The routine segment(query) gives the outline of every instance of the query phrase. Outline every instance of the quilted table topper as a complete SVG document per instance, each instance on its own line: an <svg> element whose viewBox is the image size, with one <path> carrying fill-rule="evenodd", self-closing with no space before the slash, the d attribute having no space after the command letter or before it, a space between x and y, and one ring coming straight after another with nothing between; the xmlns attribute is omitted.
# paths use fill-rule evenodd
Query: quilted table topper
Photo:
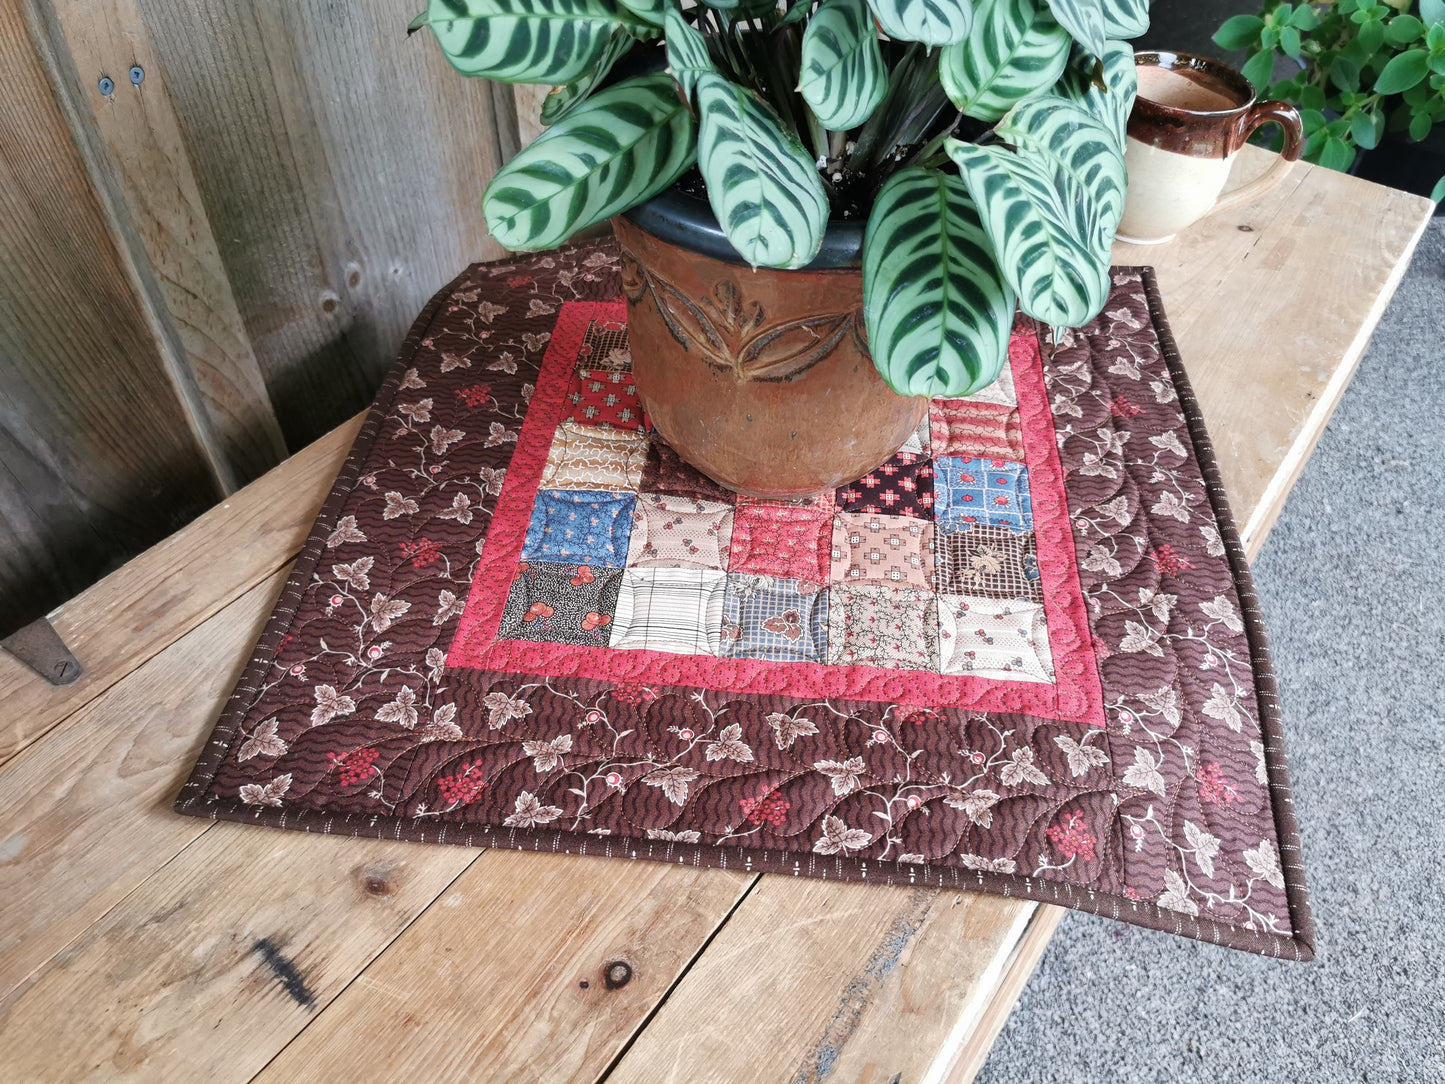
<svg viewBox="0 0 1445 1084"><path fill-rule="evenodd" d="M363 426L246 671L176 806L183 813L311 831L538 850L1019 895L1261 953L1309 959L1313 942L1270 665L1254 593L1202 425L1146 268L1116 268L1106 311L1087 328L1054 335L1020 318L1001 380L968 399L938 400L905 448L867 477L810 502L739 498L685 465L651 428L632 382L618 249L606 244L470 268L423 312Z"/></svg>

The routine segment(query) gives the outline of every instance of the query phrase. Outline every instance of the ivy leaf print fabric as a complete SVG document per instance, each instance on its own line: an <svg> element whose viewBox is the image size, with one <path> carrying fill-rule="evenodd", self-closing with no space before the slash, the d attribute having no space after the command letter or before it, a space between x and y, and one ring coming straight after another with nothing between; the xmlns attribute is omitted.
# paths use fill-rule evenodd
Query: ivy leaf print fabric
<svg viewBox="0 0 1445 1084"><path fill-rule="evenodd" d="M1258 953L1308 960L1314 943L1283 756L1283 728L1258 611L1206 434L1148 269L1115 268L1109 304L1091 325L1056 333L1020 316L999 382L966 399L940 400L893 458L840 490L789 503L738 497L692 468L652 429L633 379L624 290L632 258L609 242L474 266L436 297L414 326L321 513L253 657L176 805L181 813L349 835L513 847L1032 897Z"/></svg>

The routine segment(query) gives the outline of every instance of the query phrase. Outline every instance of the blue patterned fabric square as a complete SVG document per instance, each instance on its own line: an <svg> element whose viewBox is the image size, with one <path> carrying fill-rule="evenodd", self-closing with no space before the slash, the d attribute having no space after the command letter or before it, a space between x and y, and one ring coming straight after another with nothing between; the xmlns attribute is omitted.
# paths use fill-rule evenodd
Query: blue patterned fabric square
<svg viewBox="0 0 1445 1084"><path fill-rule="evenodd" d="M762 659L781 662L825 662L827 653L828 592L814 584L803 581L758 575L730 574L724 599L721 656Z"/></svg>
<svg viewBox="0 0 1445 1084"><path fill-rule="evenodd" d="M1005 460L943 456L935 458L935 518L939 530L953 532L964 531L976 524L1004 527L1017 531L1033 529L1033 519L1027 468L1022 464Z"/></svg>
<svg viewBox="0 0 1445 1084"><path fill-rule="evenodd" d="M625 567L636 497L632 495L601 491L543 490L537 493L521 556L524 561L544 561L620 568Z"/></svg>

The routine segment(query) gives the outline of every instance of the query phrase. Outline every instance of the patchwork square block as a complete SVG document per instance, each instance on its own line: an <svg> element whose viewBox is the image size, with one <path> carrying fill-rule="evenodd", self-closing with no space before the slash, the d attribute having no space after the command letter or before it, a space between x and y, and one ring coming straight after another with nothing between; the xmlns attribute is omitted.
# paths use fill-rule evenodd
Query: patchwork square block
<svg viewBox="0 0 1445 1084"><path fill-rule="evenodd" d="M854 513L882 514L932 519L934 501L933 468L930 460L921 454L901 450L876 470L837 490L836 501L839 510Z"/></svg>
<svg viewBox="0 0 1445 1084"><path fill-rule="evenodd" d="M941 532L936 536L934 548L935 586L940 593L983 596L993 598L1044 601L1038 567L1035 536L1032 531L1016 532L1008 528L977 524L963 532Z"/></svg>
<svg viewBox="0 0 1445 1084"><path fill-rule="evenodd" d="M588 325L578 355L577 369L620 371L630 371L632 362L627 331L625 323L603 320L591 320Z"/></svg>
<svg viewBox="0 0 1445 1084"><path fill-rule="evenodd" d="M521 559L591 565L621 567L626 564L636 498L630 495L594 491L538 490L521 555Z"/></svg>
<svg viewBox="0 0 1445 1084"><path fill-rule="evenodd" d="M944 674L967 674L995 679L1046 682L1055 681L1043 606L1033 602L940 594L938 600L940 667Z"/></svg>
<svg viewBox="0 0 1445 1084"><path fill-rule="evenodd" d="M996 404L1008 407L1017 407L1016 389L1011 363L1007 360L1002 367L998 379L976 392L962 398L966 401L971 402ZM1010 360L1015 350L1013 344L1022 341L1015 337L1011 344Z"/></svg>
<svg viewBox="0 0 1445 1084"><path fill-rule="evenodd" d="M574 374L568 397L567 420L581 425L604 426L626 430L637 430L643 428L643 412L638 400L631 371L599 369L578 369Z"/></svg>
<svg viewBox="0 0 1445 1084"><path fill-rule="evenodd" d="M871 515L839 513L833 521L830 580L835 583L881 582L927 589L932 585L934 529L931 522L899 516Z"/></svg>
<svg viewBox="0 0 1445 1084"><path fill-rule="evenodd" d="M931 447L935 456L957 456L1022 461L1024 453L1020 418L1016 408L988 402L980 402L969 399L940 399L933 402L930 409Z"/></svg>
<svg viewBox="0 0 1445 1084"><path fill-rule="evenodd" d="M782 662L822 663L826 660L828 592L814 584L799 580L735 574L730 576L724 604L722 654L727 657L746 657Z"/></svg>
<svg viewBox="0 0 1445 1084"><path fill-rule="evenodd" d="M931 455L930 418L926 411L918 426L898 451L917 454L925 457Z"/></svg>
<svg viewBox="0 0 1445 1084"><path fill-rule="evenodd" d="M733 509L728 504L653 493L643 493L638 497L632 514L633 522L627 557L628 567L663 567L726 570L732 533Z"/></svg>
<svg viewBox="0 0 1445 1084"><path fill-rule="evenodd" d="M617 599L611 645L615 649L650 650L682 654L715 656L719 654L727 578L724 573L710 570L674 568L626 569L623 574Z"/></svg>
<svg viewBox="0 0 1445 1084"><path fill-rule="evenodd" d="M1005 527L1015 530L1031 530L1033 526L1032 508L1028 485L1028 470L1022 463L1004 460L942 456L934 458L935 476L935 519L940 531L965 531L975 524Z"/></svg>
<svg viewBox="0 0 1445 1084"><path fill-rule="evenodd" d="M829 588L828 633L829 663L918 670L936 670L938 658L938 625L935 610L935 596L931 591L875 583L840 584Z"/></svg>
<svg viewBox="0 0 1445 1084"><path fill-rule="evenodd" d="M642 492L693 498L730 504L737 500L736 495L710 479L682 460L675 450L658 437L649 442L641 477Z"/></svg>
<svg viewBox="0 0 1445 1084"><path fill-rule="evenodd" d="M829 516L833 513L835 505L834 493L825 491L813 497L795 498L764 498L752 497L740 494L736 495L736 504L740 507L801 509L810 510L819 515Z"/></svg>
<svg viewBox="0 0 1445 1084"><path fill-rule="evenodd" d="M641 431L616 430L564 421L556 430L540 485L547 489L600 490L618 492L635 492L640 484L649 441Z"/></svg>
<svg viewBox="0 0 1445 1084"><path fill-rule="evenodd" d="M831 560L832 525L831 507L825 511L815 505L793 506L767 502L740 502L735 510L729 560L729 571L758 574L821 583L827 579Z"/></svg>
<svg viewBox="0 0 1445 1084"><path fill-rule="evenodd" d="M519 575L512 583L497 635L501 639L607 647L622 574L620 569L597 569L547 562L527 562L520 566Z"/></svg>

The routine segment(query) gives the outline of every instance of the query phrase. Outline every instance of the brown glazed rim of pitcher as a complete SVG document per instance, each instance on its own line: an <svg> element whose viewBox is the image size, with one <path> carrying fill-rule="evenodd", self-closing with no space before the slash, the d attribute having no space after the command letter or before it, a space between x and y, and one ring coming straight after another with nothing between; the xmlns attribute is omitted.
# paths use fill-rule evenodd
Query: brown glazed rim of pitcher
<svg viewBox="0 0 1445 1084"><path fill-rule="evenodd" d="M1135 67L1145 66L1158 67L1169 71L1192 70L1202 72L1226 85L1244 98L1240 104L1221 110L1191 110L1158 102L1139 93L1136 105L1146 105L1149 110L1182 119L1193 117L1226 117L1250 109L1257 102L1257 93L1249 80L1236 70L1219 61L1193 54L1153 50L1135 52Z"/></svg>

